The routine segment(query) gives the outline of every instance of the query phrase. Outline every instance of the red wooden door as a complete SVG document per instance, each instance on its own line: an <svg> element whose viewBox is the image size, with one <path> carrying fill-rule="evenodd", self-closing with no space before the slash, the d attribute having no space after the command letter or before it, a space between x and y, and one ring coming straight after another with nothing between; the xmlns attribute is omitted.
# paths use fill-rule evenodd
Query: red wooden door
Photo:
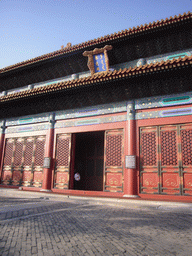
<svg viewBox="0 0 192 256"><path fill-rule="evenodd" d="M1 183L6 185L10 185L12 184L13 162L13 156L15 145L15 139L9 138L11 139L6 139L5 146L4 159L3 166L2 170Z"/></svg>
<svg viewBox="0 0 192 256"><path fill-rule="evenodd" d="M14 144L13 158L11 159L13 160L12 165L12 179L11 184L14 185L21 185L22 181L22 170L23 154L24 142L24 138L16 138Z"/></svg>
<svg viewBox="0 0 192 256"><path fill-rule="evenodd" d="M45 136L37 136L39 137L35 137L34 144L33 162L32 163L32 185L36 187L42 187L43 177L43 164L44 160L45 142Z"/></svg>
<svg viewBox="0 0 192 256"><path fill-rule="evenodd" d="M124 149L123 144L123 129L120 129L116 130L107 130L105 133L105 145L104 166L104 191L117 192L123 192L123 151Z"/></svg>
<svg viewBox="0 0 192 256"><path fill-rule="evenodd" d="M70 168L71 148L71 134L58 134L56 139L56 143L55 162L54 181L54 188L64 189L68 189L69 187L69 176Z"/></svg>
<svg viewBox="0 0 192 256"><path fill-rule="evenodd" d="M179 163L180 161L179 146L179 139L178 126L161 126L163 127L159 127L160 141L159 140L160 152L159 156L160 158L160 190L161 194L181 194L181 186L180 188L181 182Z"/></svg>
<svg viewBox="0 0 192 256"><path fill-rule="evenodd" d="M1 182L6 185L27 186L31 186L40 187L42 186L43 172L43 164L45 145L45 136L37 136L35 137L28 137L14 138L6 139L4 157L3 169L2 173Z"/></svg>
<svg viewBox="0 0 192 256"><path fill-rule="evenodd" d="M22 185L25 186L32 186L33 178L33 171L32 167L33 167L34 156L33 151L34 153L34 137L29 137L25 139L24 152L23 168L23 172Z"/></svg>
<svg viewBox="0 0 192 256"><path fill-rule="evenodd" d="M181 147L181 156L182 154L181 163L180 172L182 179L182 193L185 195L192 195L192 124L187 124L185 125L181 125L180 127Z"/></svg>
<svg viewBox="0 0 192 256"><path fill-rule="evenodd" d="M174 194L177 195L192 195L192 128L192 124L185 124L183 125L170 125L155 127L144 127L140 128L140 192L143 193Z"/></svg>
<svg viewBox="0 0 192 256"><path fill-rule="evenodd" d="M140 189L142 193L158 193L159 191L160 186L159 175L159 169L158 148L158 140L157 127L153 126L155 127L146 127L140 128L140 167L141 165L140 174Z"/></svg>

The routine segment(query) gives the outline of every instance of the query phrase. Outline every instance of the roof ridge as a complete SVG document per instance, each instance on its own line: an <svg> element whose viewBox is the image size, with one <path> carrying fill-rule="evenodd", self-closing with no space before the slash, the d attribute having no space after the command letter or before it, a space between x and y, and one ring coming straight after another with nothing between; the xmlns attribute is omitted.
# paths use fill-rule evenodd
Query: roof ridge
<svg viewBox="0 0 192 256"><path fill-rule="evenodd" d="M116 32L110 35L109 34L107 35L80 43L73 46L66 47L52 52L50 53L44 54L40 56L17 63L0 69L0 74L14 69L34 63L47 59L54 57L59 56L66 53L73 52L73 51L82 49L89 46L98 44L106 41L107 42L110 40L114 40L124 36L126 36L140 32L142 32L149 29L153 29L157 27L163 26L167 24L173 23L177 21L183 20L192 17L192 13L189 11L188 13L184 12L183 14L175 15L174 17L170 16L170 18L162 19L160 20L162 21L156 20L158 21L153 21L153 23L146 24L135 27Z"/></svg>

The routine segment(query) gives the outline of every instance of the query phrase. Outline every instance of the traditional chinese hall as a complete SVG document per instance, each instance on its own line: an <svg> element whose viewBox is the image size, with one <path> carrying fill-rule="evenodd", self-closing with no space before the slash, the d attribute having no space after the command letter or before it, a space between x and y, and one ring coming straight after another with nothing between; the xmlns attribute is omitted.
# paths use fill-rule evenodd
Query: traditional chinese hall
<svg viewBox="0 0 192 256"><path fill-rule="evenodd" d="M13 188L24 190L85 196L183 201L192 201L192 67L192 16L189 12L180 15L136 27L75 45L69 44L56 51L0 69L0 172L0 187ZM76 172L80 176L79 180L74 179Z"/></svg>

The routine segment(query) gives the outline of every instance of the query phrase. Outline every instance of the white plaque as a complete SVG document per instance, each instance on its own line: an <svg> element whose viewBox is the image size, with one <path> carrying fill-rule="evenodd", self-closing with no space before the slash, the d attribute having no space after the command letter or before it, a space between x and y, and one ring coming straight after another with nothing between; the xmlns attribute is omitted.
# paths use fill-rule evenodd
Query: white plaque
<svg viewBox="0 0 192 256"><path fill-rule="evenodd" d="M126 156L125 157L125 167L128 169L136 169L136 156L134 155L128 155Z"/></svg>
<svg viewBox="0 0 192 256"><path fill-rule="evenodd" d="M50 168L51 158L49 157L45 157L44 159L44 163L43 167L46 168Z"/></svg>

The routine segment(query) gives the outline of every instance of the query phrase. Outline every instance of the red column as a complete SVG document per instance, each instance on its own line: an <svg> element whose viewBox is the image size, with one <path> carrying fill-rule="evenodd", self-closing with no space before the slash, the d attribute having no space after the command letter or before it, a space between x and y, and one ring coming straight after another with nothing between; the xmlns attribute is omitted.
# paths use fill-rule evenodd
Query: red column
<svg viewBox="0 0 192 256"><path fill-rule="evenodd" d="M43 173L43 179L42 190L40 191L47 191L51 190L52 175L52 171L53 165L52 166L53 154L54 136L54 123L55 123L54 119L54 115L51 115L50 120L50 126L48 131L47 132L46 140L45 145L45 153L44 157L50 159L50 166L49 168L45 167Z"/></svg>
<svg viewBox="0 0 192 256"><path fill-rule="evenodd" d="M125 144L126 147L127 145L127 149L125 150L125 154L127 154L127 156L136 156L136 136L135 109L134 102L129 102L127 108L127 123L126 136L127 140ZM125 168L124 179L124 197L138 197L137 194L137 182L136 169L130 168Z"/></svg>
<svg viewBox="0 0 192 256"><path fill-rule="evenodd" d="M0 142L0 168L2 166L3 152L3 148L5 140L5 130L6 126L5 125L5 121L3 121L3 123L1 127ZM2 170L1 168L0 173L1 175Z"/></svg>

